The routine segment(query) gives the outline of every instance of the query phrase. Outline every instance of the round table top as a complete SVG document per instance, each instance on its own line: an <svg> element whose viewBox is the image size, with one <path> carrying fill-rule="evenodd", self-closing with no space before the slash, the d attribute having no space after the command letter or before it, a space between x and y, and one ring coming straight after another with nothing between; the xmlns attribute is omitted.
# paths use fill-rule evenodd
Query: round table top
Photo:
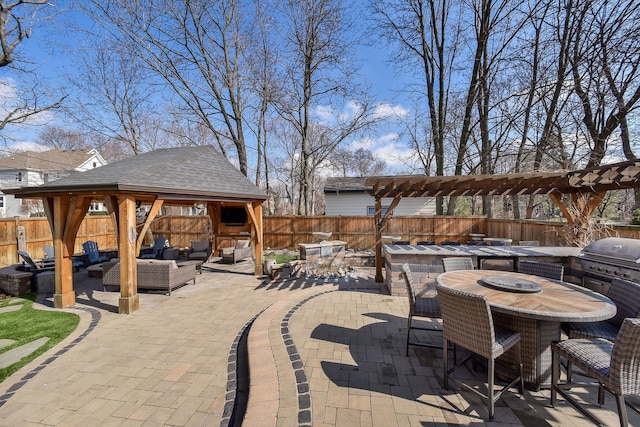
<svg viewBox="0 0 640 427"><path fill-rule="evenodd" d="M503 313L512 314L535 319L562 322L586 322L604 320L611 318L616 314L615 304L608 298L598 293L582 287L563 282L525 274L492 270L462 270L444 273L438 276L438 283L449 288L465 291L470 293L483 295L487 298L492 310ZM542 291L535 293L523 293L500 290L482 283L482 278L486 276L504 276L531 281L541 285Z"/></svg>

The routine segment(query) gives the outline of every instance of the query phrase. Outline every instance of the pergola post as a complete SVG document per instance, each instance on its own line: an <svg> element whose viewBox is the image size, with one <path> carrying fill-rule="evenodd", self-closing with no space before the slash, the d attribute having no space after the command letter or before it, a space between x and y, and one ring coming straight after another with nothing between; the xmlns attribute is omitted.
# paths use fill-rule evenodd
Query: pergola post
<svg viewBox="0 0 640 427"><path fill-rule="evenodd" d="M382 221L382 202L380 197L375 197L375 209L374 216L376 237L375 250L375 265L376 267L375 282L383 282L384 280L382 273L382 266L383 262L382 251L382 230L383 226Z"/></svg>
<svg viewBox="0 0 640 427"><path fill-rule="evenodd" d="M589 223L588 221L593 212L601 203L606 195L607 191L592 191L594 192L575 193L571 193L570 198L570 202L566 202L562 195L557 193L550 193L549 196L552 201L561 211L565 217L569 226L573 229L574 235L570 236L570 240L576 241L580 241L587 231Z"/></svg>
<svg viewBox="0 0 640 427"><path fill-rule="evenodd" d="M123 194L118 196L119 218L118 234L119 238L118 244L120 263L120 285L121 295L119 299L119 313L124 314L129 314L139 309L139 296L137 293L137 275L136 252L137 244L136 221L136 205L134 195Z"/></svg>

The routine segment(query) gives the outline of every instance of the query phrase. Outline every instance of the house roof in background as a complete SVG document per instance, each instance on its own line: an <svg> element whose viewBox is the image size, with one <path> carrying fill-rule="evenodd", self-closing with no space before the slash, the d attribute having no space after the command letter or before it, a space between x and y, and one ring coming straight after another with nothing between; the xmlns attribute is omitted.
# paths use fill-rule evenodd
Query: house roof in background
<svg viewBox="0 0 640 427"><path fill-rule="evenodd" d="M268 196L255 185L213 147L209 146L160 149L134 156L94 169L77 173L37 187L26 187L16 190L10 190L13 194L26 197L38 197L54 195L58 193L70 194L74 193L113 194L118 192L139 193L150 195L156 195L168 200L201 200L227 198L231 200L265 200Z"/></svg>
<svg viewBox="0 0 640 427"><path fill-rule="evenodd" d="M326 180L324 190L325 193L354 192L364 192L369 191L373 188L370 184L368 187L364 181L374 177L328 177Z"/></svg>
<svg viewBox="0 0 640 427"><path fill-rule="evenodd" d="M82 165L98 153L94 149L78 150L71 150L54 149L42 152L27 151L14 153L5 157L0 157L0 169L21 169L44 170L67 170L71 171Z"/></svg>

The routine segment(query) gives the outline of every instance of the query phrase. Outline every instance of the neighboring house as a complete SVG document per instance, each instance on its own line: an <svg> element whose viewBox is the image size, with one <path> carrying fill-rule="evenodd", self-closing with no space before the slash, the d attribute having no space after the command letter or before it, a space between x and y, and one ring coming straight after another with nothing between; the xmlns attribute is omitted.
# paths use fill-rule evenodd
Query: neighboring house
<svg viewBox="0 0 640 427"><path fill-rule="evenodd" d="M2 189L41 185L74 173L88 170L105 165L107 161L94 149L80 150L68 150L54 149L49 151L39 152L26 151L22 152L17 152L5 157L0 157L0 218L7 218L17 216L29 216L38 212L43 212L41 203L32 200L22 199L15 199L13 195L3 194ZM102 202L91 203L89 211L102 211L106 210Z"/></svg>
<svg viewBox="0 0 640 427"><path fill-rule="evenodd" d="M373 216L375 209L375 198L366 192L372 188L365 185L366 180L373 177L331 177L326 180L324 191L326 216ZM435 215L436 206L434 198L428 197L412 198L404 196L391 214L397 216L431 216ZM382 198L383 214L394 199L389 198Z"/></svg>

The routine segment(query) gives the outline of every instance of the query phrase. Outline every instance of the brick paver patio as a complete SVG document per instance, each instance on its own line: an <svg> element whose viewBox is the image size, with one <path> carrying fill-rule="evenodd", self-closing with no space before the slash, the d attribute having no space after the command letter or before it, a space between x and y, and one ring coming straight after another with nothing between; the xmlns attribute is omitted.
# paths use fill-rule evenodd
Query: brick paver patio
<svg viewBox="0 0 640 427"><path fill-rule="evenodd" d="M389 296L372 279L374 270L362 268L347 278L301 278L272 281L253 276L253 263L244 261L234 266L208 263L194 285L186 285L168 296L157 293L140 293L140 309L130 315L117 315L118 292L103 292L100 279L88 278L85 271L77 273L77 305L71 310L82 315L78 330L48 353L34 361L0 384L0 426L47 425L123 425L230 426L234 399L246 395L242 379L235 376L235 362L244 359L236 350L243 330L250 328L247 343L251 387L243 426L330 426L521 425L542 426L589 425L588 421L561 399L557 409L549 406L549 390L526 391L523 398L511 391L497 404L495 420L487 423L485 406L469 393L442 390L441 350L411 347L409 358L405 354L407 299ZM617 425L615 402L608 395L604 409L589 405L609 425ZM629 410L631 424L640 426L640 417ZM591 403L596 401L593 393L587 396Z"/></svg>

